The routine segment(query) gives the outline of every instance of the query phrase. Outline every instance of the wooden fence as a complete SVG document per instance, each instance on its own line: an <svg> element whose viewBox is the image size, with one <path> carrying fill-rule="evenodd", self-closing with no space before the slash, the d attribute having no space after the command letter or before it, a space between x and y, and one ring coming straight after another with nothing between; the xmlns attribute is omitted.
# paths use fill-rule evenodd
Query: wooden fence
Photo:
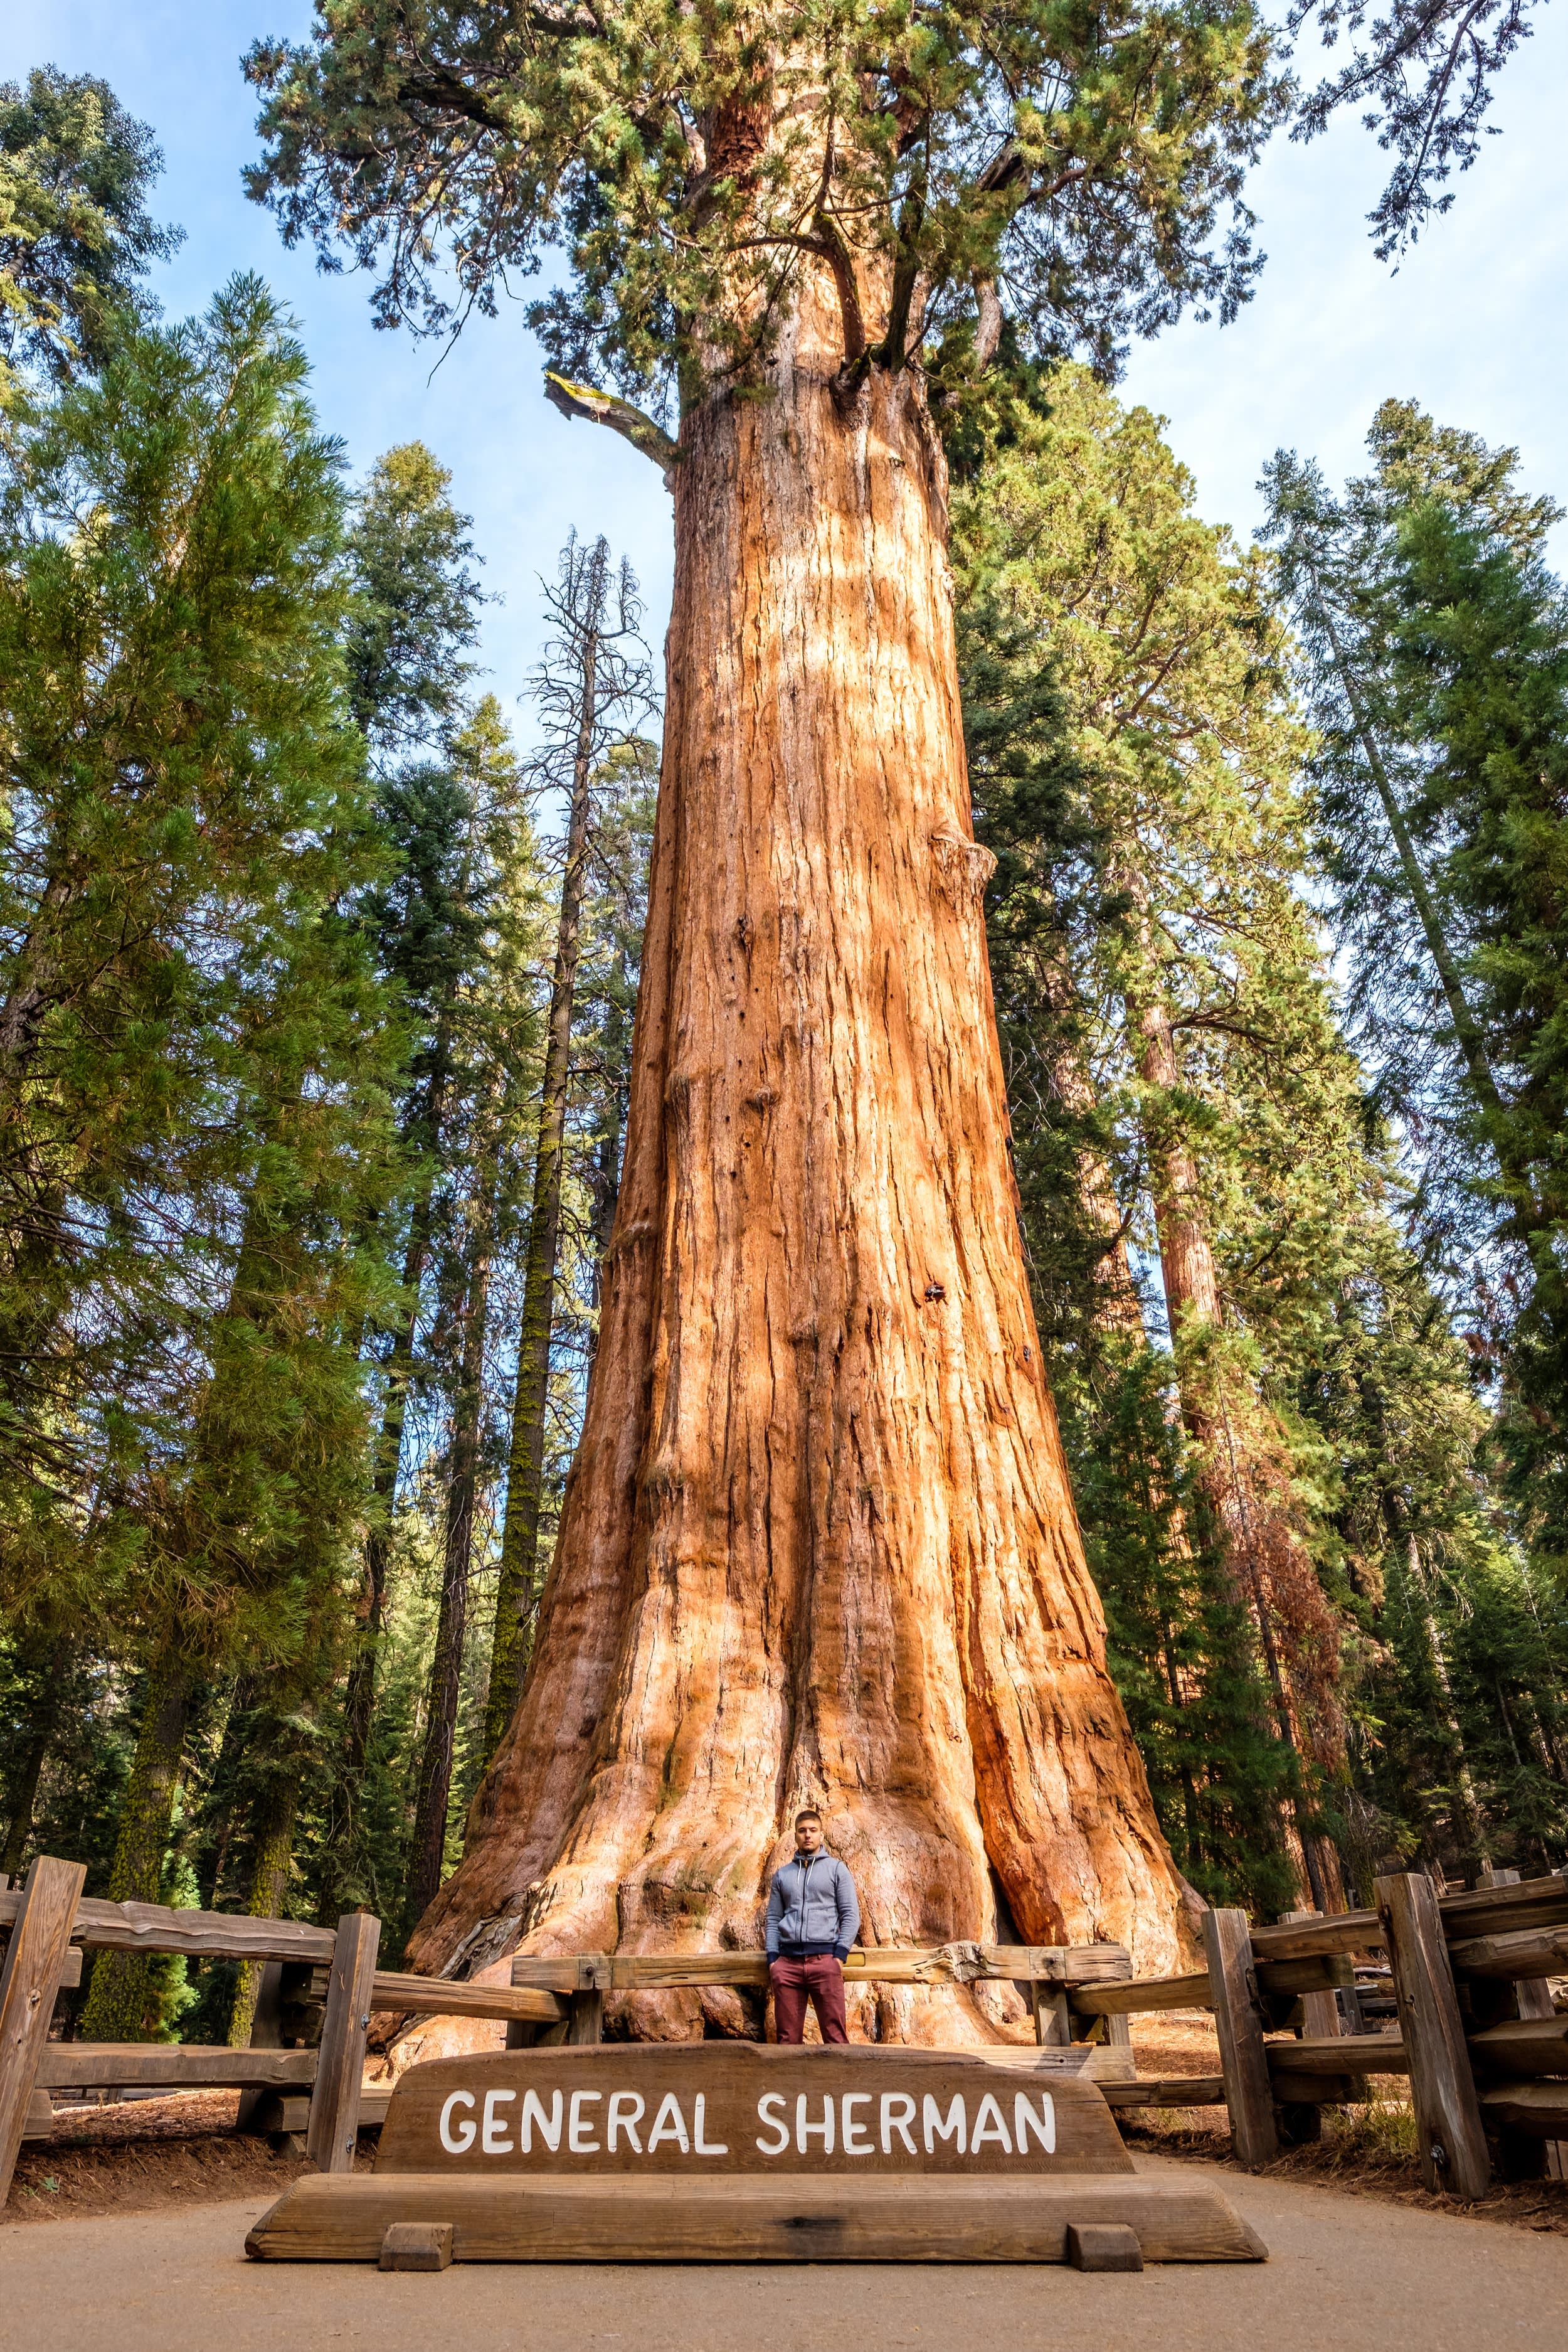
<svg viewBox="0 0 1568 2352"><path fill-rule="evenodd" d="M5 2203L20 2145L52 2129L49 2092L72 2088L241 2088L241 2127L306 2131L308 2153L323 2171L350 2169L359 2123L381 2120L388 2094L361 2093L369 2025L374 2012L451 2014L550 2025L567 2018L570 2005L550 1992L471 1985L377 1969L381 1921L363 1911L345 1915L335 1931L288 1921L83 1899L83 1866L40 1856L21 1889L0 1889L0 1933L7 1937L0 1982L0 2207ZM84 1948L259 1961L265 1965L249 2047L49 2041L49 2027L58 1990L79 1982Z"/></svg>
<svg viewBox="0 0 1568 2352"><path fill-rule="evenodd" d="M1364 2100L1368 2076L1408 2075L1423 2174L1430 2186L1469 2200L1484 2192L1495 2168L1514 2178L1556 2168L1555 2144L1568 2141L1568 2016L1554 2011L1546 1977L1568 1970L1568 1880L1560 1874L1438 1896L1429 1878L1409 1874L1377 1880L1375 1909L1327 1916L1303 1913L1256 1928L1239 1909L1205 1914L1206 1969L1159 1979L1135 1979L1124 1948L950 1945L937 1949L852 1951L845 1982L915 1986L1009 1979L1028 1988L1039 2045L1107 2044L1095 2075L1112 2107L1227 2105L1237 2154L1252 2165L1317 2132L1323 2106ZM379 1970L380 1921L368 1913L345 1914L335 1931L284 1921L83 1900L81 1866L40 1857L21 1890L0 1890L0 1932L9 1935L0 1988L0 2205L23 2137L50 2128L48 2092L75 2086L241 2087L243 2127L306 2130L308 2153L324 2171L349 2169L359 2124L380 2120L388 2094L361 2091L371 2014L463 2015L506 2021L508 2043L599 2042L606 1993L690 1987L764 1988L768 1967L762 1954L517 1956L509 1989ZM257 1960L266 1966L248 2049L49 2042L57 1991L79 1981L84 1947ZM1133 2015L1192 2007L1213 2011L1221 2063L1217 2075L1136 2078L1128 2046ZM1365 2007L1395 2016L1394 2032L1366 2032ZM1381 1950L1387 1975L1354 1960Z"/></svg>
<svg viewBox="0 0 1568 2352"><path fill-rule="evenodd" d="M335 1931L285 1921L82 1898L82 1866L42 1856L20 1890L0 1889L0 1934L8 1937L0 1985L0 2205L5 2204L21 2141L52 2129L51 2090L99 2087L242 2089L241 2128L307 2131L307 2152L323 2171L349 2170L360 2124L381 2121L389 2094L361 2088L371 2015L463 2015L504 2021L514 2047L529 2041L598 2042L605 1991L721 1984L766 1986L763 1955L591 1956L515 1961L509 1989L383 1971L375 1966L382 1923L368 1912L345 1914ZM49 2041L49 2028L57 1991L79 1982L84 1948L262 1961L265 1969L248 2048ZM938 1949L852 1952L846 1979L925 1985L1007 1978L1030 1986L1040 2040L1051 2042L1072 1990L1131 1979L1131 1958L1119 1945L1047 1948L955 1945ZM1075 2038L1092 2038L1104 2021L1071 2022ZM1113 2020L1112 2042L1127 2041L1124 2020Z"/></svg>
<svg viewBox="0 0 1568 2352"><path fill-rule="evenodd" d="M1239 1909L1205 1914L1206 1971L1071 1990L1068 2002L1080 2015L1112 2010L1125 2015L1194 2006L1213 2011L1220 2056L1220 2075L1102 2086L1114 2105L1225 2104L1236 2153L1249 2165L1267 2163L1284 2147L1317 2136L1323 2106L1365 2101L1368 2077L1407 2076L1422 2175L1428 2187L1467 2200L1483 2195L1495 2171L1506 2178L1563 2177L1568 2136L1568 2014L1555 2011L1547 1978L1568 1972L1568 1879L1560 1874L1523 1884L1513 1872L1487 1885L1439 1896L1425 1874L1394 1874L1375 1881L1375 1909L1333 1916L1297 1912L1275 1926L1253 1927ZM1365 2006L1393 2014L1393 2031L1367 2032L1363 1986L1387 1984ZM1388 1969L1355 1968L1353 1954L1385 1953Z"/></svg>

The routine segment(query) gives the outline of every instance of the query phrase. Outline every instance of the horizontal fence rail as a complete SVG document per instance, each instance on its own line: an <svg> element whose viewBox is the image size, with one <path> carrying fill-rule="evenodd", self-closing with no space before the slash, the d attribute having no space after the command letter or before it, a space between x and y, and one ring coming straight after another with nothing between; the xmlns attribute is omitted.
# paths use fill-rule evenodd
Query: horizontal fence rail
<svg viewBox="0 0 1568 2352"><path fill-rule="evenodd" d="M852 1948L844 1962L844 1982L936 1986L993 1980L1068 1986L1130 1979L1132 1961L1124 1948L1115 1944L1042 1948L954 1944L938 1948ZM518 1956L512 1962L512 1983L566 1995L587 1991L626 1992L702 1987L766 1988L769 1967L764 1952Z"/></svg>

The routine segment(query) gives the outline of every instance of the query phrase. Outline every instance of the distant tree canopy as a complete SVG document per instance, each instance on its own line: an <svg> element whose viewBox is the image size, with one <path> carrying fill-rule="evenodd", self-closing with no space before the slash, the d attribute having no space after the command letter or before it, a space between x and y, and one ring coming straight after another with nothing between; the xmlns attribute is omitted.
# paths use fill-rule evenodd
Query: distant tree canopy
<svg viewBox="0 0 1568 2352"><path fill-rule="evenodd" d="M0 83L0 366L38 366L57 376L102 359L116 317L141 299L147 266L172 251L183 233L153 224L145 203L162 160L148 128L127 114L103 81L47 67L32 71L25 87Z"/></svg>

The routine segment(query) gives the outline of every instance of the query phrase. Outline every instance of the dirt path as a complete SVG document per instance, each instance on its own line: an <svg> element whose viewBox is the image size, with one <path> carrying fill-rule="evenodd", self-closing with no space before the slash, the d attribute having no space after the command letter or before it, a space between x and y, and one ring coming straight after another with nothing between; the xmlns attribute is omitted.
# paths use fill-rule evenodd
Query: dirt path
<svg viewBox="0 0 1568 2352"><path fill-rule="evenodd" d="M361 2345L379 2352L426 2352L476 2343L493 2352L984 2352L999 2344L1024 2352L1560 2352L1568 2339L1568 2242L1274 2179L1254 2179L1214 2167L1213 2177L1269 2242L1272 2259L1261 2267L1151 2269L1139 2276L1082 2276L1061 2268L682 2268L455 2267L438 2277L385 2276L360 2267L257 2265L244 2260L241 2242L261 2200L0 2229L0 2302L6 2339L42 2352L311 2352ZM1158 2177L1178 2172L1171 2160L1140 2156L1138 2168Z"/></svg>

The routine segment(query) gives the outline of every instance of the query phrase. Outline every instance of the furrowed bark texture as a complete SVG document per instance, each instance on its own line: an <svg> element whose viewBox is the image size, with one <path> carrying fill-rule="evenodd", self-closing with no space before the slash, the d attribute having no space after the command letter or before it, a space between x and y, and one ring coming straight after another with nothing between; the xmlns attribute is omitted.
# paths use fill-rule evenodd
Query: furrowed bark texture
<svg viewBox="0 0 1568 2352"><path fill-rule="evenodd" d="M1235 1417L1201 1365L1204 1334L1219 1332L1223 1321L1218 1275L1197 1163L1160 1108L1152 1116L1146 1139L1163 1280L1170 1328L1177 1345L1183 1423L1200 1453L1199 1482L1223 1539L1237 1595L1253 1616L1273 1697L1280 1737L1299 1757L1302 1748L1297 1696L1279 1645L1281 1632L1299 1658L1332 1661L1329 1681L1316 1691L1318 1748L1337 1734L1338 1714L1331 1680L1337 1673L1337 1633L1310 1559L1281 1497L1281 1457L1260 1458L1257 1399L1243 1420L1239 1395ZM1164 1105L1179 1090L1180 1076L1170 1014L1153 996L1135 1011L1141 1076L1155 1105ZM1301 1885L1319 1912L1345 1907L1338 1857L1327 1841L1301 1832L1292 1810L1282 1822L1285 1843Z"/></svg>
<svg viewBox="0 0 1568 2352"><path fill-rule="evenodd" d="M873 367L847 414L834 404L831 348L806 303L777 362L771 398L707 401L683 424L665 742L622 1181L585 1423L522 1702L475 1810L466 1855L414 1937L410 1965L486 1972L514 1948L673 1949L758 1943L768 1871L788 1851L794 1808L812 1799L859 1883L867 1943L929 1944L988 1935L997 1916L992 1868L1026 1941L1126 1940L1145 1970L1175 1964L1182 1893L1104 1658L1103 1621L1081 1547L1024 1276L980 902L990 857L972 842L959 717L940 454L914 379ZM886 2039L988 2038L996 2025L970 1994L866 1992L854 2030ZM639 1996L636 2032L758 2030L736 1994Z"/></svg>

